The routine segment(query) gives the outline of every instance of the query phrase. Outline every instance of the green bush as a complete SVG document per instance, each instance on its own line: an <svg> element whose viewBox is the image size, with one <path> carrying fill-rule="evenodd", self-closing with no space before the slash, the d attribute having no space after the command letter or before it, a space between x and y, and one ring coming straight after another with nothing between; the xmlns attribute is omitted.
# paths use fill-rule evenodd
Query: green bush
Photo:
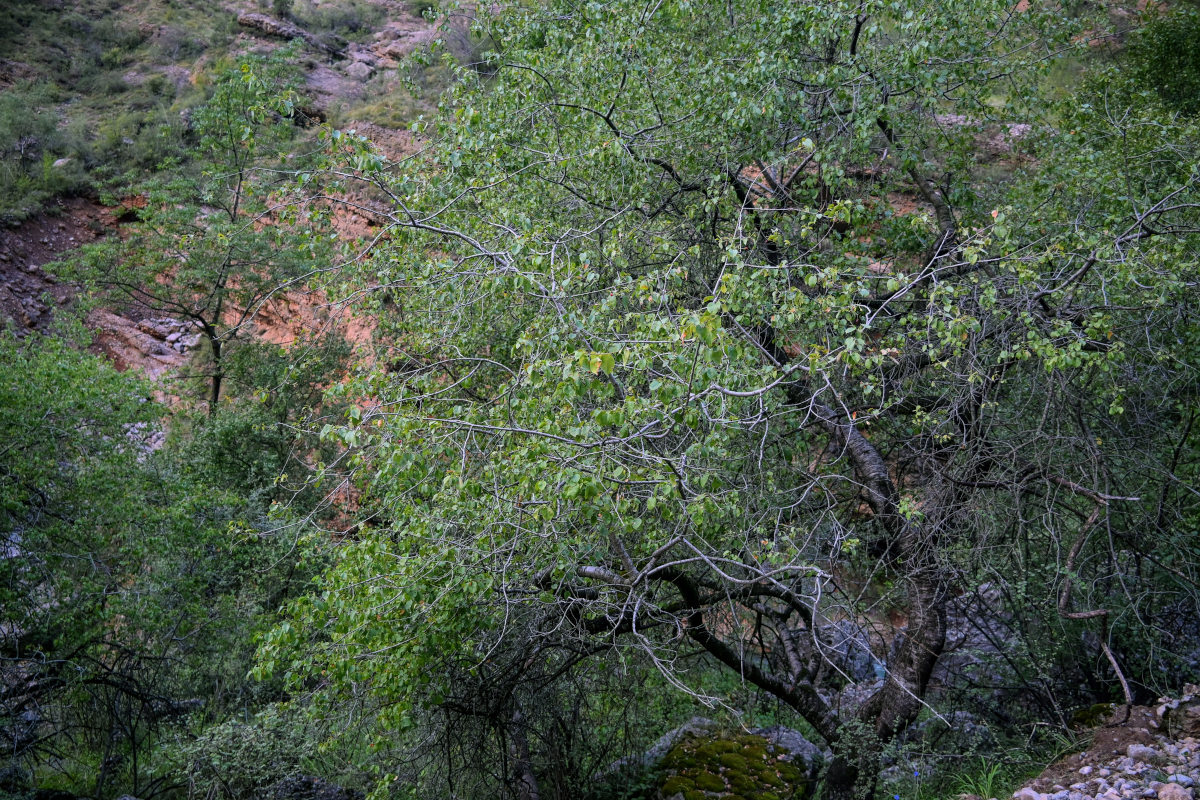
<svg viewBox="0 0 1200 800"><path fill-rule="evenodd" d="M164 25L154 37L152 46L153 54L157 59L172 63L183 60L194 59L205 51L207 44L203 38L198 37L187 28L181 25Z"/></svg>
<svg viewBox="0 0 1200 800"><path fill-rule="evenodd" d="M378 7L363 0L341 0L335 3L322 3L304 2L294 14L306 27L318 33L331 33L350 38L371 33L376 29L383 20L383 11Z"/></svg>
<svg viewBox="0 0 1200 800"><path fill-rule="evenodd" d="M1182 6L1152 18L1132 41L1129 51L1135 77L1143 86L1154 89L1167 107L1192 115L1200 110L1200 8L1193 6Z"/></svg>
<svg viewBox="0 0 1200 800"><path fill-rule="evenodd" d="M435 18L438 12L438 5L430 0L408 0L404 5L410 13L416 16L428 19Z"/></svg>
<svg viewBox="0 0 1200 800"><path fill-rule="evenodd" d="M54 105L54 88L46 84L24 84L0 93L0 224L13 224L38 211L46 200L55 195L78 189L87 181L76 158L71 163L58 160L76 155L70 145L70 139L60 127L60 116Z"/></svg>
<svg viewBox="0 0 1200 800"><path fill-rule="evenodd" d="M303 774L354 783L354 775L347 776L344 755L328 745L335 732L336 721L316 718L304 709L293 706L278 704L269 706L248 720L234 719L207 729L199 738L183 745L176 757L182 757L192 796L212 798L237 798L262 796L264 790L279 780Z"/></svg>

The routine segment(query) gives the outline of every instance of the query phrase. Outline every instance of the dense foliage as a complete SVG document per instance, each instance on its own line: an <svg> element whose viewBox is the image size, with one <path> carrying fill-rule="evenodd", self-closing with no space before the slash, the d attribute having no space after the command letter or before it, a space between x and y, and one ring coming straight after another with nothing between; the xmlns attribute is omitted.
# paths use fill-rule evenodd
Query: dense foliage
<svg viewBox="0 0 1200 800"><path fill-rule="evenodd" d="M156 451L161 410L149 397L147 386L59 340L16 339L6 334L1 338L4 462L1 486L4 518L1 644L5 678L0 715L0 733L12 762L5 776L8 789L49 758L56 762L62 783L106 797L115 790L151 795L176 786L180 775L162 772L149 756L170 739L169 732L188 721L211 721L257 700L263 690L245 684L254 632L305 577L288 554L294 540L281 517L269 520L266 506L188 477L198 464L181 464L171 449Z"/></svg>
<svg viewBox="0 0 1200 800"><path fill-rule="evenodd" d="M782 795L868 798L900 791L893 765L944 792L1017 776L1094 704L1144 702L1200 676L1200 473L1200 120L1195 113L1194 8L1148 12L1143 27L1104 39L1104 14L990 0L834 0L824 3L546 2L451 10L442 20L448 38L471 15L471 58L412 152L393 162L362 136L330 126L310 136L295 46L245 56L210 74L186 116L164 121L155 172L112 187L145 198L120 235L75 253L58 268L98 302L186 321L204 341L177 379L156 387L119 373L66 337L0 335L0 741L9 754L0 793L57 787L94 796L261 797L313 775L382 797L646 798L718 787L695 754L755 767ZM54 109L64 87L24 83L0 99L1 211L86 185L83 174L49 158L85 152ZM700 712L732 730L780 724L817 745L782 773L755 734L674 749L655 740ZM259 3L282 19L365 41L381 12L373 4ZM324 326L283 347L255 337L262 310L294 290L322 305ZM352 296L374 339L357 363L325 302ZM369 221L367 238L338 253L330 212L340 204ZM978 754L986 777L954 775Z"/></svg>
<svg viewBox="0 0 1200 800"><path fill-rule="evenodd" d="M247 680L256 636L276 622L278 606L304 586L320 563L323 541L305 537L325 515L305 476L321 446L303 433L321 404L322 383L342 369L349 350L343 338L315 330L289 347L245 340L245 324L297 269L307 270L326 243L302 239L289 224L261 226L265 186L258 149L291 141L288 108L264 105L266 97L284 104L284 58L251 58L218 77L210 99L194 113L202 150L171 178L142 185L152 200L122 238L101 242L58 265L62 275L93 282L95 301L106 297L142 312L170 313L191 324L209 343L171 385L149 386L84 350L88 341L0 332L0 448L5 456L0 481L3 514L0 735L8 761L0 775L0 791L17 792L44 783L93 796L176 794L212 771L212 751L196 735L237 715L248 716L280 698L278 685ZM170 391L170 410L153 398Z"/></svg>
<svg viewBox="0 0 1200 800"><path fill-rule="evenodd" d="M480 22L498 45L494 79L467 81L446 108L425 159L389 166L352 137L334 137L332 156L396 202L369 277L404 299L395 327L394 366L362 384L379 402L334 434L356 453L361 483L374 502L372 522L264 651L269 669L289 652L296 675L327 674L333 691L370 687L389 704L385 722L404 728L429 704L505 729L513 742L510 792L533 797L540 774L522 709L537 686L604 652L657 668L676 689L708 702L724 700L713 678L721 666L790 707L833 752L825 794L870 796L884 746L919 716L946 640L954 597L997 583L1024 639L1002 671L1031 713L1057 715L1090 696L1132 701L1165 685L1140 654L1156 652L1178 676L1192 639L1170 621L1193 610L1195 505L1178 472L1194 448L1196 131L1118 69L1062 104L1018 101L1039 92L1046 66L1077 32L1057 15L992 2L660 5L564 3L503 11ZM883 680L846 692L834 621L860 619ZM897 640L876 626L877 603L904 610L907 632ZM902 213L891 199L899 190L919 199L924 213ZM1000 176L982 171L981 148L1002 162Z"/></svg>

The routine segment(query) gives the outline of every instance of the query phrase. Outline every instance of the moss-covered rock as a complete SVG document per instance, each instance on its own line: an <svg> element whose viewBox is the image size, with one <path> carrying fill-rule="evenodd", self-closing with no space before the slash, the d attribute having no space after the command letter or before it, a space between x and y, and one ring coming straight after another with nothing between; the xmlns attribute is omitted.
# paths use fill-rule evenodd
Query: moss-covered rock
<svg viewBox="0 0 1200 800"><path fill-rule="evenodd" d="M684 738L667 753L660 763L660 781L657 793L658 800L798 800L808 796L810 785L803 772L790 762L791 755L761 736L746 734L724 735L716 733L702 733Z"/></svg>
<svg viewBox="0 0 1200 800"><path fill-rule="evenodd" d="M1114 707L1112 703L1100 703L1089 707L1075 710L1071 716L1071 725L1078 729L1088 729L1096 727L1105 721L1105 719L1113 713Z"/></svg>

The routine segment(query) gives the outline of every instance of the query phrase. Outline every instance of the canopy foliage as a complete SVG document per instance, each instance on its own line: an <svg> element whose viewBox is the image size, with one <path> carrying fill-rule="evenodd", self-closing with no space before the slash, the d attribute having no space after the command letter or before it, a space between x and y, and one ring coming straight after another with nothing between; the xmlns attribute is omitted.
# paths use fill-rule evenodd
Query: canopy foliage
<svg viewBox="0 0 1200 800"><path fill-rule="evenodd" d="M825 780L831 796L871 793L881 747L917 717L946 639L947 611L954 596L992 580L1042 629L1086 634L1118 697L1155 684L1153 672L1138 670L1132 685L1111 645L1124 635L1166 643L1165 630L1123 629L1113 603L1151 617L1191 597L1190 551L1197 510L1178 473L1195 443L1197 129L1114 69L1084 95L1056 104L1042 92L1047 68L1078 32L1057 12L975 0L960 2L557 3L501 10L476 21L497 45L482 76L466 72L421 155L391 165L355 135L333 134L329 157L339 176L371 186L391 204L370 268L347 279L379 285L377 314L392 330L395 352L360 388L379 401L335 431L372 502L370 519L327 577L327 590L304 601L263 650L266 670L290 662L293 676L328 675L330 691L371 686L401 726L429 703L520 728L522 690L603 651L654 665L678 688L711 702L722 699L698 653L793 708L837 754ZM904 609L906 635L874 633L883 679L865 694L842 693L831 621L876 625L878 603ZM1061 717L1064 698L1031 692L1025 700ZM895 587L882 597L860 591L863 583ZM518 757L519 784L536 780Z"/></svg>

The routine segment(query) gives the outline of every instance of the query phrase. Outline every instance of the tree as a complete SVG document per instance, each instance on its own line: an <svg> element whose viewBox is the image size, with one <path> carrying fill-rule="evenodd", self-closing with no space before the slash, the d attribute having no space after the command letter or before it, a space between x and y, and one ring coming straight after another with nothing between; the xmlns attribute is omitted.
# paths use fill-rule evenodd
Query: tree
<svg viewBox="0 0 1200 800"><path fill-rule="evenodd" d="M148 614L140 590L148 586L128 582L161 551L161 516L147 510L158 498L159 483L144 462L151 452L157 412L139 381L58 340L0 336L0 362L3 366L0 444L5 456L0 476L0 524L4 545L0 569L3 630L0 651L5 679L0 702L0 725L11 767L57 751L67 736L95 742L93 734L106 734L105 756L121 751L128 743L136 761L140 743L158 719L171 715L175 697L160 672L172 656L152 634L156 623L181 623L166 606ZM98 792L112 777L110 764L89 777ZM191 635L186 624L172 631L182 642ZM137 626L136 632L117 630L117 619ZM91 723L108 722L98 731Z"/></svg>
<svg viewBox="0 0 1200 800"><path fill-rule="evenodd" d="M287 517L239 493L188 477L205 471L192 460L182 470L176 452L161 449L160 407L148 399L150 386L60 339L0 335L0 643L0 726L6 784L22 774L58 773L56 782L99 797L130 791L146 796L169 790L181 776L154 762L162 742L191 722L219 721L232 710L243 711L263 689L246 685L254 631L272 623L278 606L310 573L296 566Z"/></svg>
<svg viewBox="0 0 1200 800"><path fill-rule="evenodd" d="M373 515L327 577L328 590L302 602L263 650L265 671L290 664L298 681L319 673L329 692L374 689L400 726L426 704L521 727L520 689L605 651L647 661L683 691L718 702L697 654L792 707L836 753L825 774L825 797L872 797L882 749L924 709L931 676L945 645L950 600L988 577L1016 586L1013 567L1041 558L1023 589L1048 602L1059 625L1108 621L1117 585L1187 585L1192 569L1129 573L1124 560L1170 549L1197 512L1173 487L1196 442L1185 412L1195 388L1196 204L1195 127L1136 126L1141 142L1117 141L1097 107L1078 109L1088 128L1062 133L1069 110L1027 97L1069 31L1038 10L974 1L926 2L552 4L478 20L497 44L494 81L470 81L449 103L424 160L388 166L358 138L335 134L333 157L394 202L370 277L388 288L376 309L394 328L396 351L362 388L380 401L331 433L352 449ZM1045 182L1010 167L1008 180L984 181L976 154L983 133L1017 118L1044 132ZM833 623L848 620L870 640L884 678L866 692L843 692ZM902 636L879 630L857 587L889 585L908 622ZM509 787L515 797L539 796L536 757L516 747ZM1103 682L1131 696L1107 623L1093 639L1110 670ZM1137 517L1152 490L1165 514L1137 537L1117 519ZM898 191L916 198L921 212L902 216L889 199ZM1118 197L1097 176L1107 168L1129 179ZM1109 533L1112 558L1088 544L1100 529ZM1152 373L1161 398L1130 390ZM1187 160L1168 164L1158 155L1166 141Z"/></svg>
<svg viewBox="0 0 1200 800"><path fill-rule="evenodd" d="M312 272L327 259L329 241L318 214L312 208L296 204L293 179L303 168L303 153L285 157L280 149L292 139L296 120L293 51L286 49L267 56L246 57L239 66L217 74L211 98L191 117L197 146L195 164L167 164L145 189L146 206L138 211L138 221L129 236L84 248L82 255L66 268L66 274L90 285L109 300L124 301L154 313L170 315L195 325L207 346L208 407L214 413L221 395L227 346L242 336L264 303ZM288 162L286 171L263 166L272 157ZM299 228L313 233L305 239L298 235Z"/></svg>
<svg viewBox="0 0 1200 800"><path fill-rule="evenodd" d="M350 349L340 330L335 328L304 336L284 347L260 341L242 341L226 360L225 400L219 413L195 419L180 413L173 419L174 454L186 474L197 483L230 492L265 508L277 503L297 517L328 517L324 494L311 480L315 463L336 457L336 446L320 442L312 428L316 419L338 418L339 407L321 404L324 386L345 371Z"/></svg>

